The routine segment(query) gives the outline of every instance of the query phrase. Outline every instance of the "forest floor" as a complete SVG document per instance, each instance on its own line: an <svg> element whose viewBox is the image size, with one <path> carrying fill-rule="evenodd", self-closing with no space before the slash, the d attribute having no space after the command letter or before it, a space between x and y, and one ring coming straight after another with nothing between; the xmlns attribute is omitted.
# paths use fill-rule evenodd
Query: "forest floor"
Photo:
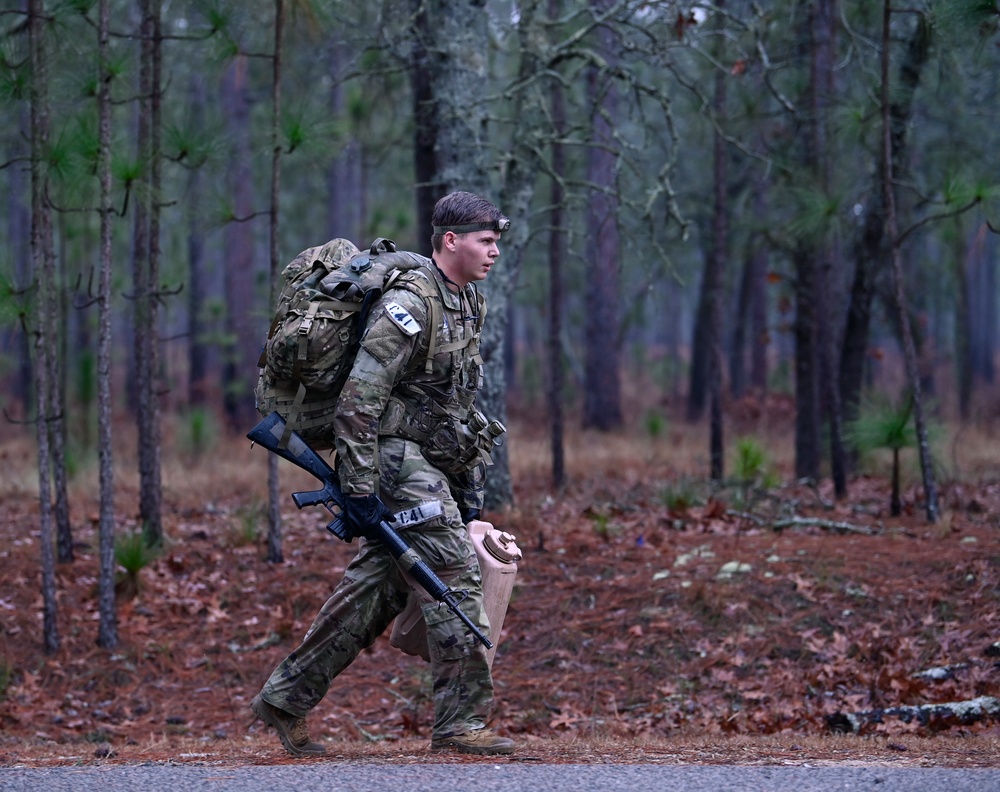
<svg viewBox="0 0 1000 792"><path fill-rule="evenodd" d="M1000 460L994 427L978 426L953 433L941 454L940 520L927 522L917 472L907 468L903 515L889 517L888 469L877 459L850 481L848 497L836 500L828 484L789 483L787 420L780 415L729 427L733 436L756 436L767 454L757 480L711 487L705 480L707 441L689 426L647 424L613 436L578 432L567 438L568 486L557 495L550 485L546 430L512 421L511 458L517 506L485 517L515 536L523 553L495 664L495 729L521 743L512 761L714 763L885 763L957 767L1000 766ZM266 453L235 437L219 440L210 454L192 454L175 426L164 453L166 549L137 574L137 590L118 599L119 646L111 652L97 647L97 471L85 465L72 482L75 560L57 567L60 649L48 656L42 650L38 514L29 438L0 438L0 766L149 761L255 764L289 761L273 734L251 720L248 704L274 666L296 645L356 549L325 533L325 511L284 508L284 564L265 561ZM310 729L334 758L356 761L453 762L477 759L429 752L430 682L425 661L402 654L383 637L340 677L310 717ZM131 450L116 450L118 531L124 537L136 530L136 483ZM309 476L281 463L283 492L314 488Z"/></svg>

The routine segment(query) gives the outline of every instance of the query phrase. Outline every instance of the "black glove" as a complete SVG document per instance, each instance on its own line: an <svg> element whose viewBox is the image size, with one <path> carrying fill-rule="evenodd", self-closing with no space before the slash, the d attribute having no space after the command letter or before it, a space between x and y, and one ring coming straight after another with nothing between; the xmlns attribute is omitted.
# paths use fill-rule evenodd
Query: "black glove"
<svg viewBox="0 0 1000 792"><path fill-rule="evenodd" d="M481 510L477 508L470 508L460 508L460 514L463 524L468 525L471 521L479 519L481 512Z"/></svg>
<svg viewBox="0 0 1000 792"><path fill-rule="evenodd" d="M397 521L394 516L375 494L360 496L350 496L346 498L343 517L350 527L353 535L360 536L370 539L377 538L376 528L382 520L391 523Z"/></svg>

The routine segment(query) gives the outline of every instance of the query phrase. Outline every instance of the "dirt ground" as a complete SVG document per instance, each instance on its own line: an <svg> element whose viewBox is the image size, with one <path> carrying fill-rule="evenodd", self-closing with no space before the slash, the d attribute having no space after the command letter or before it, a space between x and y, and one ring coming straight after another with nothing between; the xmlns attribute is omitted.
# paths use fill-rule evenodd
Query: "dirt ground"
<svg viewBox="0 0 1000 792"><path fill-rule="evenodd" d="M927 523L917 476L910 471L901 517L889 517L888 477L869 473L852 477L848 497L837 501L826 484L790 483L780 447L769 479L710 487L697 473L704 465L702 438L681 429L611 438L582 433L569 441L570 485L559 494L549 487L546 434L521 425L510 443L517 507L486 517L515 536L523 553L495 664L497 704L493 727L521 744L511 761L717 763L900 763L924 766L1000 766L1000 472L991 457L989 432L966 434L967 447L940 481L942 519ZM250 723L249 702L273 667L295 646L355 551L325 532L325 512L284 506L284 564L264 561L265 452L236 437L221 441L211 457L185 452L178 434L164 456L166 549L137 574L138 592L119 599L119 646L111 652L97 647L97 538L96 471L86 469L73 480L75 561L58 567L60 651L42 653L38 512L24 438L0 441L0 461L6 470L0 498L0 766L161 760L232 763L289 762L272 733ZM339 678L310 719L310 730L335 757L355 761L480 761L475 758L429 753L430 682L425 661L404 655L382 638ZM127 447L117 456L119 534L136 530L135 482ZM311 489L315 482L282 463L282 490Z"/></svg>

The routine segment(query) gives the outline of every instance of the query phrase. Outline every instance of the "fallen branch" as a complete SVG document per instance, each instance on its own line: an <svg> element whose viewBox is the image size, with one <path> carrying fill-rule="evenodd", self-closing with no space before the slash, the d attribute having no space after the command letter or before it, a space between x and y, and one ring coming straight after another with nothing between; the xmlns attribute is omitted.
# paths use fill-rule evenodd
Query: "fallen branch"
<svg viewBox="0 0 1000 792"><path fill-rule="evenodd" d="M842 534L849 533L856 533L868 535L872 535L876 532L868 526L855 525L851 523L827 520L819 518L807 518L796 516L779 520L773 523L772 529L779 532L788 527L818 527L835 531Z"/></svg>
<svg viewBox="0 0 1000 792"><path fill-rule="evenodd" d="M916 722L932 731L941 731L956 725L966 725L982 721L1000 720L1000 700L989 695L966 701L910 706L902 706L851 713L838 712L826 717L827 726L833 733L847 733L860 734L865 728L874 724L883 724L886 717L897 718L905 723Z"/></svg>

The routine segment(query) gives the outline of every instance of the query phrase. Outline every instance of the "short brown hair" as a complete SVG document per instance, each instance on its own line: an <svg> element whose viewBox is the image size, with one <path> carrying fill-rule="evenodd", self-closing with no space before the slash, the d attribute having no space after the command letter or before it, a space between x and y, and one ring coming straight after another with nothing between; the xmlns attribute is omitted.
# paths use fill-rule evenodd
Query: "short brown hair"
<svg viewBox="0 0 1000 792"><path fill-rule="evenodd" d="M491 202L474 193L463 191L457 191L441 197L435 205L432 216L433 233L431 239L433 249L439 252L444 234L448 230L453 230L469 225L480 224L492 226L497 225L506 220L500 210Z"/></svg>

